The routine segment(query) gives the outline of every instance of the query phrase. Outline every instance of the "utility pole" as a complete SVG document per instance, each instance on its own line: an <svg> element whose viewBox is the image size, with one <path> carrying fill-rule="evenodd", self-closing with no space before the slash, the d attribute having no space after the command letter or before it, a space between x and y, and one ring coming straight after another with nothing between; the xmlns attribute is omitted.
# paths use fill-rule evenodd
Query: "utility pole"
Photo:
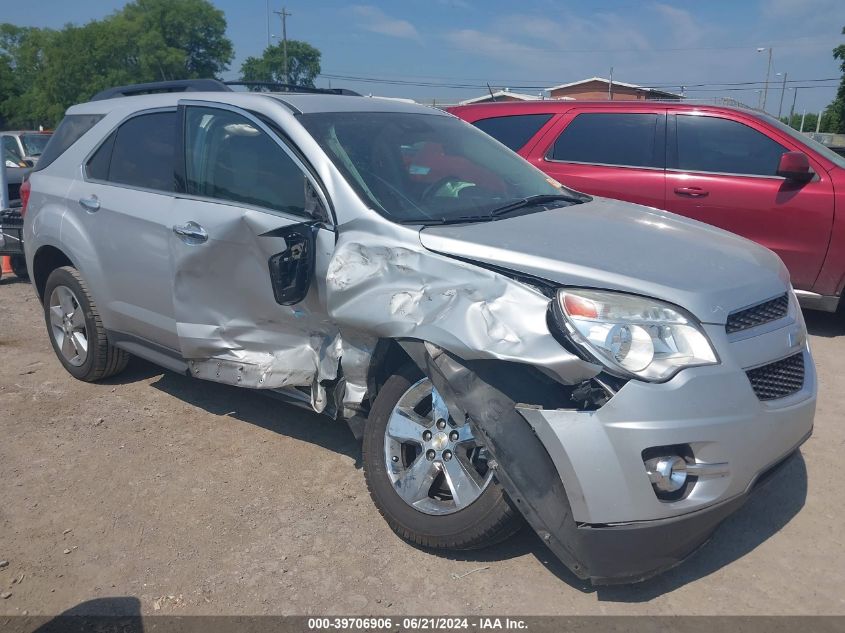
<svg viewBox="0 0 845 633"><path fill-rule="evenodd" d="M784 72L783 77L782 87L779 106L778 115L778 119L780 120L782 110L784 95L786 87L788 73Z"/></svg>
<svg viewBox="0 0 845 633"><path fill-rule="evenodd" d="M797 97L798 92L798 88L796 87L792 89L794 90L794 95L789 117L788 125L792 128L792 121L794 114Z"/></svg>
<svg viewBox="0 0 845 633"><path fill-rule="evenodd" d="M768 51L768 56L767 71L763 94L762 103L762 109L765 113L766 105L768 88L769 84L772 65L772 47L764 48L766 47L762 47L757 49L757 53L758 52Z"/></svg>
<svg viewBox="0 0 845 633"><path fill-rule="evenodd" d="M804 108L802 116L801 121L799 132L803 133L804 126L806 114L806 108Z"/></svg>
<svg viewBox="0 0 845 633"><path fill-rule="evenodd" d="M286 11L284 6L281 11L274 11L273 13L279 15L282 25L283 51L283 59L285 83L289 83L288 64L287 47L286 24L286 18L292 16L292 14Z"/></svg>
<svg viewBox="0 0 845 633"><path fill-rule="evenodd" d="M267 47L269 48L271 45L271 17L270 4L270 0L266 0L266 11L267 33Z"/></svg>
<svg viewBox="0 0 845 633"><path fill-rule="evenodd" d="M819 111L817 115L817 123L815 133L818 134L820 130L820 124L822 116L822 111Z"/></svg>
<svg viewBox="0 0 845 633"><path fill-rule="evenodd" d="M608 87L608 100L613 100L613 68L611 65L610 70L609 80Z"/></svg>

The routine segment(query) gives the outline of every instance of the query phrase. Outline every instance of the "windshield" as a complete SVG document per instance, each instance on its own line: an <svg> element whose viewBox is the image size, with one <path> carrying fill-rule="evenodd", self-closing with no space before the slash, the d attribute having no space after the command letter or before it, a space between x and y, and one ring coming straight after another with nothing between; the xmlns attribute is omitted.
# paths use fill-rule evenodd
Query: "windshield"
<svg viewBox="0 0 845 633"><path fill-rule="evenodd" d="M775 126L780 130L788 134L796 140L808 146L813 150L834 164L841 168L845 168L845 157L841 156L831 149L825 146L814 139L800 132L778 120L773 117L766 115L765 118L767 122Z"/></svg>
<svg viewBox="0 0 845 633"><path fill-rule="evenodd" d="M378 112L344 112L300 115L300 120L366 203L391 220L404 223L429 223L493 219L495 212L505 206L536 196L542 196L545 206L571 204L582 201L579 195L566 189L482 132L457 118L434 114ZM540 210L543 206L529 204L515 205L513 211ZM544 197L563 198L555 203Z"/></svg>
<svg viewBox="0 0 845 633"><path fill-rule="evenodd" d="M23 134L21 138L25 151L26 156L40 156L43 152L50 138L51 134L38 133L40 134Z"/></svg>

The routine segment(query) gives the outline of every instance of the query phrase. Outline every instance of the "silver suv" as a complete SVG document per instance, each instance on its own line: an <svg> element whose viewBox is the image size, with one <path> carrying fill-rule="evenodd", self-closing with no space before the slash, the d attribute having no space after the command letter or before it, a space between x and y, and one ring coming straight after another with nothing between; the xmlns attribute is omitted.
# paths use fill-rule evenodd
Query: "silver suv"
<svg viewBox="0 0 845 633"><path fill-rule="evenodd" d="M95 381L121 372L131 354L200 379L267 391L346 423L363 442L364 474L375 505L397 534L420 547L474 549L508 538L525 520L576 575L600 583L637 581L671 567L703 543L722 520L740 506L755 486L812 433L817 381L803 321L785 267L774 253L731 234L666 212L570 191L471 125L439 110L394 100L347 95L237 92L211 84L211 90L124 96L130 90L114 90L70 109L25 188L27 262L58 360L77 379Z"/></svg>

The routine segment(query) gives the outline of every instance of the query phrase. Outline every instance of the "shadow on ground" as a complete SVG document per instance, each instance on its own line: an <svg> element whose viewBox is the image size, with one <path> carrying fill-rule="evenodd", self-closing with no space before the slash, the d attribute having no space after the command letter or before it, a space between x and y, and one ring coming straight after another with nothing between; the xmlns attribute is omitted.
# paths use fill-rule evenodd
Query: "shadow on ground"
<svg viewBox="0 0 845 633"><path fill-rule="evenodd" d="M347 456L355 460L356 468L360 468L360 447L345 422L334 421L328 417L281 401L259 390L241 388L192 378L162 369L153 364L133 356L127 369L119 375L101 382L104 384L128 384L153 378L151 386L180 400L218 416L227 416L268 430L286 436L308 442Z"/></svg>
<svg viewBox="0 0 845 633"><path fill-rule="evenodd" d="M742 558L783 528L803 507L807 492L807 474L803 457L798 452L783 464L776 474L754 491L747 503L717 529L710 541L679 566L649 580L638 584L594 587L588 582L579 579L563 565L527 525L519 534L499 546L450 558L477 562L482 566L486 563L515 557L530 553L536 557L549 572L579 591L596 594L599 601L631 603L646 602L705 577Z"/></svg>
<svg viewBox="0 0 845 633"><path fill-rule="evenodd" d="M447 558L477 562L482 566L486 563L532 554L554 575L579 591L595 592L599 601L620 602L645 602L709 575L746 555L783 528L804 507L807 491L807 474L803 457L796 451L768 481L755 490L746 504L719 527L710 541L681 565L650 580L634 585L595 587L579 579L557 560L531 529L526 527L502 544L488 549L463 553L450 553ZM152 364L134 357L126 371L107 382L113 384L131 383L156 377L151 386L192 405L219 416L228 416L273 432L314 444L353 458L360 469L360 446L345 424L277 400L255 391L199 380L163 370Z"/></svg>
<svg viewBox="0 0 845 633"><path fill-rule="evenodd" d="M803 312L808 331L812 335L826 337L835 337L845 335L845 309L840 308L840 310L834 313L806 310Z"/></svg>
<svg viewBox="0 0 845 633"><path fill-rule="evenodd" d="M0 286L6 285L19 284L29 283L28 279L15 276L12 272L7 272L4 270L0 279Z"/></svg>
<svg viewBox="0 0 845 633"><path fill-rule="evenodd" d="M141 604L137 598L125 596L92 599L81 603L52 618L47 619L42 617L22 618L22 624L33 633L90 633L96 631L113 631L123 633L143 633L144 627L141 618ZM18 623L12 622L13 627ZM33 624L37 628L30 628Z"/></svg>

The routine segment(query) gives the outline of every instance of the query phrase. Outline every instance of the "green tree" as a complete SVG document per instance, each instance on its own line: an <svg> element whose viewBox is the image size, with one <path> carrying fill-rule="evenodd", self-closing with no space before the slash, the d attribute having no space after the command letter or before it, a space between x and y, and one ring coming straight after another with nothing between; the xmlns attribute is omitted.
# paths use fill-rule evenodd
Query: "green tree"
<svg viewBox="0 0 845 633"><path fill-rule="evenodd" d="M314 87L314 81L321 71L321 51L305 42L290 39L287 43L287 57L288 63L287 82L285 76L283 43L279 43L266 48L261 57L250 57L246 59L241 68L241 81L288 83L305 86Z"/></svg>
<svg viewBox="0 0 845 633"><path fill-rule="evenodd" d="M135 0L111 18L115 30L114 35L119 37L129 45L128 54L123 61L128 64L134 75L145 80L166 80L216 77L227 68L233 57L233 45L225 35L226 23L223 12L206 0Z"/></svg>
<svg viewBox="0 0 845 633"><path fill-rule="evenodd" d="M835 99L825 110L822 116L822 126L827 131L838 133L845 133L845 44L842 44L833 49L833 55L834 59L840 60L840 69L842 73L842 78L839 85ZM843 27L842 34L845 35L845 27Z"/></svg>
<svg viewBox="0 0 845 633"><path fill-rule="evenodd" d="M815 132L817 121L820 114L807 112L805 117L804 124L804 132ZM790 121L788 116L781 117L781 121L797 130L800 129L801 125L802 113L794 113ZM820 131L824 131L824 129L820 129Z"/></svg>
<svg viewBox="0 0 845 633"><path fill-rule="evenodd" d="M207 0L135 0L109 17L80 26L69 25L58 31L23 28L8 24L0 24L0 55L6 57L14 79L12 91L0 85L0 113L10 125L32 127L39 124L53 127L71 104L87 100L98 91L111 86L165 80L214 77L227 68L233 56L232 42L225 36L225 15ZM4 71L0 62L0 77Z"/></svg>

